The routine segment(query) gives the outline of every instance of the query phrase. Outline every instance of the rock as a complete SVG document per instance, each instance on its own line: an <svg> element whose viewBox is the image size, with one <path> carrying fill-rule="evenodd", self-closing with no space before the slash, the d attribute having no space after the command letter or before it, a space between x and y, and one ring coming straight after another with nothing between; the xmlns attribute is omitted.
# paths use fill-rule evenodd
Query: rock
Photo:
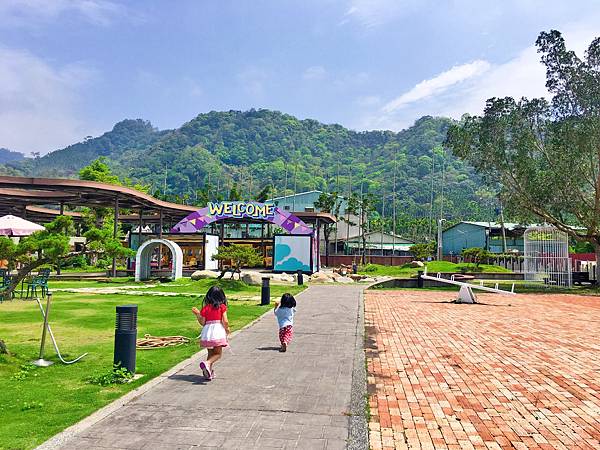
<svg viewBox="0 0 600 450"><path fill-rule="evenodd" d="M421 261L415 261L417 260L410 262L410 267L417 268L424 268L425 266L425 264Z"/></svg>
<svg viewBox="0 0 600 450"><path fill-rule="evenodd" d="M193 280L198 280L210 278L217 278L219 275L219 273L209 270L199 270L192 273L191 278Z"/></svg>
<svg viewBox="0 0 600 450"><path fill-rule="evenodd" d="M260 273L254 272L247 272L242 275L241 280L245 283L249 285L262 285L262 276Z"/></svg>
<svg viewBox="0 0 600 450"><path fill-rule="evenodd" d="M314 272L310 278L311 283L312 282L331 282L332 278L327 274L323 272Z"/></svg>
<svg viewBox="0 0 600 450"><path fill-rule="evenodd" d="M377 281L375 278L370 277L366 277L362 279L361 282L368 283L373 283Z"/></svg>
<svg viewBox="0 0 600 450"><path fill-rule="evenodd" d="M278 275L278 279L283 282L295 282L296 280L294 275L291 275L286 273L282 273Z"/></svg>
<svg viewBox="0 0 600 450"><path fill-rule="evenodd" d="M361 281L367 277L364 275L354 274L350 274L348 277L352 279L352 280L356 282Z"/></svg>
<svg viewBox="0 0 600 450"><path fill-rule="evenodd" d="M338 278L334 280L338 283L346 284L350 283L354 283L354 281L352 278L348 277L338 277Z"/></svg>

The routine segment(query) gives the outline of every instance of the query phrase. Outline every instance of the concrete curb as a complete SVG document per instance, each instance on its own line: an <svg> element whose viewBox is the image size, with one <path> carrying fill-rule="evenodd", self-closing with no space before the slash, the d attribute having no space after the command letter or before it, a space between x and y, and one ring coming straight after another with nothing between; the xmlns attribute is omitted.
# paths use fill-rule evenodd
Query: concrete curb
<svg viewBox="0 0 600 450"><path fill-rule="evenodd" d="M187 366L198 360L206 354L207 350L201 350L159 375L100 409L54 436L37 447L36 450L53 450L59 448L76 435L88 429L121 408L139 397L154 387L158 385ZM246 329L251 327L257 322L261 320L268 314L273 313L270 309L237 331L231 333L230 338L233 338ZM309 286L305 290L296 295L296 298L303 295L309 290Z"/></svg>
<svg viewBox="0 0 600 450"><path fill-rule="evenodd" d="M364 339L364 288L359 295L359 306L357 316L355 348L352 377L351 400L351 415L349 419L349 428L347 450L363 450L369 448L368 426L366 416L366 404L367 382L365 364Z"/></svg>

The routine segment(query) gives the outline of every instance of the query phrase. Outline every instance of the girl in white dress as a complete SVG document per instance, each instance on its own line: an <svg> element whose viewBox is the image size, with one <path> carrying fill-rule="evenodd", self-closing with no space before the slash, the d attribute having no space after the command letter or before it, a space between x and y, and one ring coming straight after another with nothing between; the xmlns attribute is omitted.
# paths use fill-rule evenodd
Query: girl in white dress
<svg viewBox="0 0 600 450"><path fill-rule="evenodd" d="M200 367L204 376L208 380L214 379L214 363L221 358L223 348L228 346L228 342L227 338L230 332L227 314L227 302L226 297L222 289L217 286L213 286L208 291L204 299L202 311L193 306L192 311L199 323L203 326L201 334L200 343L202 347L207 348L208 352L207 360L200 363Z"/></svg>

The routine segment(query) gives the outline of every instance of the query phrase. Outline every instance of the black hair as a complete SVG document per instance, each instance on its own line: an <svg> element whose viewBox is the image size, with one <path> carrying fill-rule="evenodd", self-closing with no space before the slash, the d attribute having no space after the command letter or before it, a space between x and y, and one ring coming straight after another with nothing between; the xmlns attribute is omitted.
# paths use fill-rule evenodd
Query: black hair
<svg viewBox="0 0 600 450"><path fill-rule="evenodd" d="M218 308L222 304L227 305L227 300L224 292L221 287L217 286L210 287L205 296L203 301L204 305L210 305L215 308Z"/></svg>
<svg viewBox="0 0 600 450"><path fill-rule="evenodd" d="M289 293L284 293L281 298L280 306L286 308L292 308L296 307L296 301L294 297Z"/></svg>

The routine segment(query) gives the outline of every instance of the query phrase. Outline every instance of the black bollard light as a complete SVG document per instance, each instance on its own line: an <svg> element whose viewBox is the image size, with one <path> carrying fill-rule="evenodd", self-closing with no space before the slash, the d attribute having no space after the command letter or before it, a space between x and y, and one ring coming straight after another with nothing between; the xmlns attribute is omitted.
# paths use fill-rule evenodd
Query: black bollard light
<svg viewBox="0 0 600 450"><path fill-rule="evenodd" d="M297 283L299 286L303 285L303 274L302 270L298 270L297 273Z"/></svg>
<svg viewBox="0 0 600 450"><path fill-rule="evenodd" d="M262 306L271 304L270 303L270 278L268 277L262 277L261 299L261 304Z"/></svg>
<svg viewBox="0 0 600 450"><path fill-rule="evenodd" d="M417 287L419 288L423 288L424 286L424 281L422 277L422 276L424 272L422 271L418 271L417 280Z"/></svg>
<svg viewBox="0 0 600 450"><path fill-rule="evenodd" d="M134 375L136 366L136 348L137 326L137 315L138 305L122 305L116 307L115 337L114 354L114 364L126 369Z"/></svg>

